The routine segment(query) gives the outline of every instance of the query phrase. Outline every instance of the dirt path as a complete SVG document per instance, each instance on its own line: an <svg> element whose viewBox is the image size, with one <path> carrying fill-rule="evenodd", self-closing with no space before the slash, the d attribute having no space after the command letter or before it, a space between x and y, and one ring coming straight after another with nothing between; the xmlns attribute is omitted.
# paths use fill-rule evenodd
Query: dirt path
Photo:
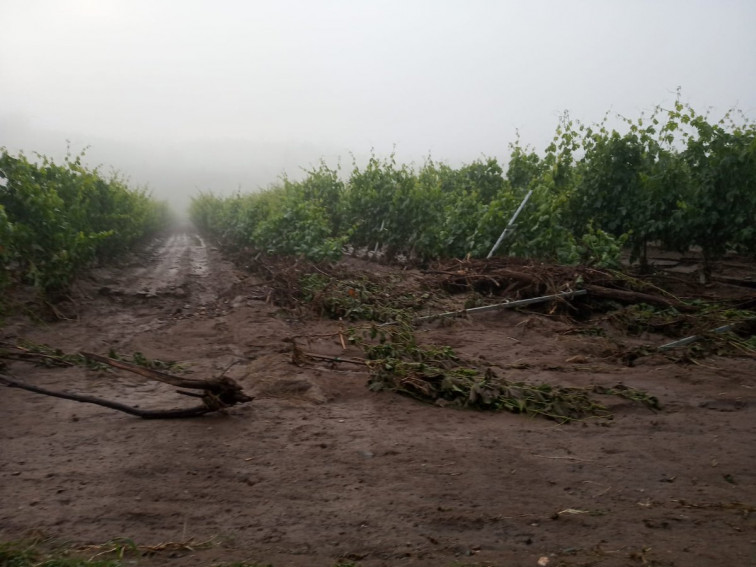
<svg viewBox="0 0 756 567"><path fill-rule="evenodd" d="M300 320L265 302L261 283L234 268L195 234L186 231L155 243L146 254L117 269L96 271L80 288L79 319L41 326L22 319L7 321L2 333L6 340L20 337L71 351L119 352L182 362L196 378L229 374L257 399L225 415L167 422L145 421L101 408L10 389L0 389L0 541L35 532L82 542L98 542L125 536L145 545L192 540L216 542L208 549L162 553L138 559L138 565L200 565L243 560L283 566L333 566L339 561L361 566L673 565L686 566L756 565L756 361L750 358L708 358L699 365L678 365L653 357L631 368L601 356L604 338L563 334L568 324L540 315L512 312L482 315L470 320L424 328L422 336L507 370L512 379L580 386L627 384L659 397L664 409L657 414L628 402L611 402L615 420L564 425L508 414L490 414L429 406L390 393L372 394L366 387L367 374L358 366L320 364L292 365L289 338L296 336L312 350L341 354L335 322ZM42 369L14 363L8 371L33 383L106 396L146 407L171 407L181 400L169 389L120 373Z"/></svg>
<svg viewBox="0 0 756 567"><path fill-rule="evenodd" d="M138 293L148 297L152 297L169 294L176 289L187 285L191 276L206 277L208 272L208 253L207 248L203 240L199 235L186 232L179 232L171 235L164 240L155 242L147 254L148 263L121 275L125 275L123 288L119 289L119 293L132 294Z"/></svg>

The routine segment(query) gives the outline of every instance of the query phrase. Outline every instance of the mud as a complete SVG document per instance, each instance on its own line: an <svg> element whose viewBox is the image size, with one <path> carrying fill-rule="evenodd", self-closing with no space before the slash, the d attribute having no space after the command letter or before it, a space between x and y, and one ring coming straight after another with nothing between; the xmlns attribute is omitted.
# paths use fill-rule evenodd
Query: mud
<svg viewBox="0 0 756 567"><path fill-rule="evenodd" d="M612 344L662 344L670 338L649 334L629 338L618 331L600 337L571 333L571 321L534 311L486 313L464 320L424 325L418 333L421 340L452 346L463 356L485 361L511 379L575 386L624 384L657 395L663 407L658 413L624 400L606 399L615 418L567 425L505 413L486 413L431 406L394 394L368 391L366 370L361 366L323 362L292 363L290 338L314 352L344 356L360 354L350 346L345 352L337 335L340 323L292 314L266 301L265 283L235 268L197 235L186 231L155 242L145 253L115 269L97 269L77 286L72 320L44 324L14 317L5 321L1 336L54 345L66 351L141 353L150 358L179 361L194 377L231 376L257 399L224 415L164 422L145 421L106 409L3 387L0 391L0 541L37 533L85 544L126 537L149 547L163 542L212 541L207 549L168 551L129 559L139 565L201 565L244 560L279 566L333 566L340 561L366 567L397 565L429 566L642 565L756 565L756 361L750 357L712 357L682 365L660 355L645 357L630 368L607 354ZM167 387L119 372L40 368L14 362L4 372L36 384L98 395L147 407L171 407L186 402Z"/></svg>

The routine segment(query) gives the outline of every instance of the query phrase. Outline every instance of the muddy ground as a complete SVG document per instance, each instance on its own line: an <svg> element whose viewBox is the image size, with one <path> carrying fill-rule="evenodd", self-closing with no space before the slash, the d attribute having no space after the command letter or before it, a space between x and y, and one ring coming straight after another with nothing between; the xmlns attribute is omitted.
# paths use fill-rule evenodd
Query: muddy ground
<svg viewBox="0 0 756 567"><path fill-rule="evenodd" d="M626 400L606 399L615 418L566 424L518 415L437 407L389 392L370 392L364 366L313 361L292 364L291 337L310 351L341 356L360 353L343 349L337 333L340 323L286 311L269 302L265 283L234 266L194 233L168 236L117 269L99 269L75 286L69 320L46 324L19 317L5 319L1 338L50 344L67 351L119 352L181 362L195 379L224 374L237 380L255 400L221 415L171 421L144 420L101 407L43 396L12 388L0 388L0 541L36 534L86 544L124 537L148 547L168 542L211 542L205 547L156 550L155 555L129 556L133 565L201 566L238 561L297 567L348 564L370 567L401 565L423 566L650 565L689 566L756 565L756 359L715 355L684 364L660 355L646 357L630 367L607 353L607 343L662 344L670 338L648 334L635 337L579 335L570 319L532 310L491 312L444 324L426 324L417 332L420 339L451 346L464 356L485 361L510 379L578 386L625 384L657 396L663 408L655 412ZM192 404L165 386L122 372L43 368L12 361L4 372L38 385L101 396L146 408Z"/></svg>

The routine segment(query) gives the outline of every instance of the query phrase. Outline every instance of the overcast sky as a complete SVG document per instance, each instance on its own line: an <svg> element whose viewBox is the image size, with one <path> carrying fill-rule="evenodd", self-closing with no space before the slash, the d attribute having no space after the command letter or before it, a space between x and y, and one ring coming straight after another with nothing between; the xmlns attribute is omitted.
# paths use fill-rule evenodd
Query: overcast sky
<svg viewBox="0 0 756 567"><path fill-rule="evenodd" d="M136 184L148 184L158 197L195 194L198 190L251 191L271 184L285 171L294 176L321 158L350 167L350 154L387 156L395 145L398 161L421 163L427 155L455 166L487 155L505 159L518 130L522 140L541 151L550 139L562 111L584 122L598 122L609 109L633 117L658 105L673 102L676 88L699 111L712 106L715 115L735 105L756 119L756 0L597 0L593 1L421 0L207 0L0 0L0 147L61 157L69 139L75 152L89 145L89 162L119 169Z"/></svg>

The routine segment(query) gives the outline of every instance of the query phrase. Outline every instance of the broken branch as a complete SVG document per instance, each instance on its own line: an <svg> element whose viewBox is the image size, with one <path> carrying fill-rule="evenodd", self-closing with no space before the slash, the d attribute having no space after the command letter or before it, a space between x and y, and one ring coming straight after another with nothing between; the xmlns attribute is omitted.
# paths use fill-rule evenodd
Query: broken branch
<svg viewBox="0 0 756 567"><path fill-rule="evenodd" d="M672 307L684 310L686 306L685 305L660 296L648 294L640 292L624 290L595 285L585 285L585 289L593 296L607 299L611 299L623 303L644 303L660 307L667 308Z"/></svg>
<svg viewBox="0 0 756 567"><path fill-rule="evenodd" d="M123 361L103 356L88 352L82 351L80 354L88 359L114 367L141 375L148 378L175 386L184 388L203 389L208 389L208 386L218 382L217 380L200 380L180 378L163 372Z"/></svg>
<svg viewBox="0 0 756 567"><path fill-rule="evenodd" d="M50 390L15 380L4 374L0 374L0 382L9 387L14 387L37 393L59 398L85 403L89 403L102 406L146 419L157 419L195 417L216 410L206 405L189 408L179 408L168 410L145 410L91 396L75 394Z"/></svg>

